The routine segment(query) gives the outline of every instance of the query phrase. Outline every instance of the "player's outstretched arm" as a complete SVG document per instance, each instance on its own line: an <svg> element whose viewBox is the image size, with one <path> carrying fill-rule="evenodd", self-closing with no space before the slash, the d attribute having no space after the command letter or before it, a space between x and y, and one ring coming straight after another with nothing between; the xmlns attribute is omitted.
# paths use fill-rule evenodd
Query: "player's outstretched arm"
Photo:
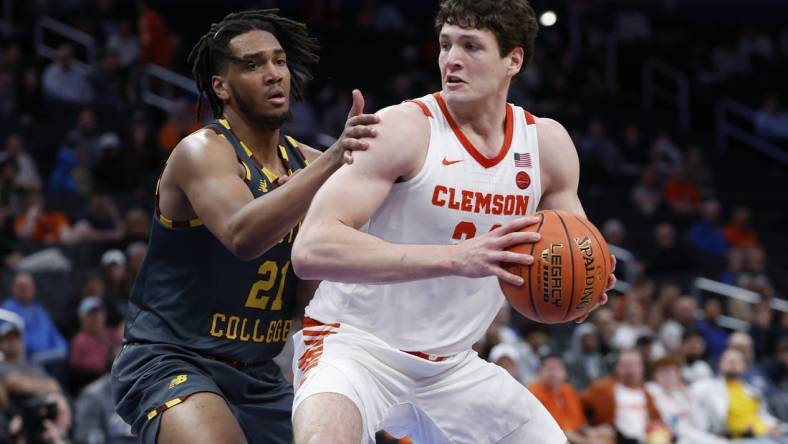
<svg viewBox="0 0 788 444"><path fill-rule="evenodd" d="M256 258L276 244L303 218L315 192L345 161L353 161L347 152L367 149L366 138L374 137L374 130L368 126L379 121L377 116L363 114L363 98L359 91L354 91L354 103L344 130L337 142L302 171L295 174L275 190L255 199L245 183L239 176L239 165L234 153L217 145L228 143L223 138L208 131L197 133L183 140L176 149L170 162L172 178L179 192L183 193L194 211L207 227L233 254L242 259L249 260ZM311 149L306 153L308 158L315 158L317 153Z"/></svg>
<svg viewBox="0 0 788 444"><path fill-rule="evenodd" d="M366 151L354 152L354 163L342 168L328 180L315 197L294 245L292 263L297 274L304 279L323 279L342 282L373 283L390 283L453 275L476 277L495 275L521 286L523 279L506 271L499 265L503 262L531 264L532 256L502 251L510 245L535 241L539 235L534 233L518 233L519 229L536 222L537 218L529 217L520 218L489 233L455 245L419 245L391 243L359 230L367 222L383 203L397 180L412 178L423 165L429 142L429 124L419 108L412 104L403 104L382 111L377 136L369 141L371 147Z"/></svg>
<svg viewBox="0 0 788 444"><path fill-rule="evenodd" d="M540 159L543 187L543 193L539 209L561 209L587 218L579 198L578 193L580 170L577 151L568 133L561 124L551 119L539 118L537 122L538 142L540 149ZM606 291L614 288L616 281L615 276L611 270ZM607 293L603 293L597 306L605 304L608 299ZM612 257L613 271L615 270L615 257ZM581 318L578 322L584 321L588 316Z"/></svg>

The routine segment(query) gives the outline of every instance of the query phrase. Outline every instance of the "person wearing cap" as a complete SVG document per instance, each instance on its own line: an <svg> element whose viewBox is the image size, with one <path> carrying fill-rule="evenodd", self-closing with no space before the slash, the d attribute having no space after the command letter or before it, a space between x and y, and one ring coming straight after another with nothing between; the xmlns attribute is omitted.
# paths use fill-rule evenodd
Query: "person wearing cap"
<svg viewBox="0 0 788 444"><path fill-rule="evenodd" d="M15 313L21 317L24 322L25 328L24 342L27 358L34 360L65 357L67 349L67 343L52 321L50 316L44 307L36 301L36 285L32 275L26 272L19 272L13 278L11 284L11 296L2 303L1 307Z"/></svg>
<svg viewBox="0 0 788 444"><path fill-rule="evenodd" d="M579 394L567 381L567 372L562 358L554 353L542 357L537 379L526 387L534 394L556 420L571 444L600 444L605 442L603 436L612 436L612 430L608 427L593 428L589 427Z"/></svg>
<svg viewBox="0 0 788 444"><path fill-rule="evenodd" d="M106 298L111 301L124 303L128 300L129 292L129 288L126 275L126 266L127 262L125 254L120 249L109 249L102 255L100 263L103 270L106 289Z"/></svg>
<svg viewBox="0 0 788 444"><path fill-rule="evenodd" d="M508 371L516 379L518 375L519 352L514 344L503 342L494 346L491 350L488 357L488 361L492 362Z"/></svg>
<svg viewBox="0 0 788 444"><path fill-rule="evenodd" d="M120 343L120 335L115 331L107 328L106 321L106 312L101 298L94 296L83 298L77 311L80 319L80 329L72 340L69 358L69 363L72 370L72 375L81 382L89 382L107 373L109 358L112 347Z"/></svg>

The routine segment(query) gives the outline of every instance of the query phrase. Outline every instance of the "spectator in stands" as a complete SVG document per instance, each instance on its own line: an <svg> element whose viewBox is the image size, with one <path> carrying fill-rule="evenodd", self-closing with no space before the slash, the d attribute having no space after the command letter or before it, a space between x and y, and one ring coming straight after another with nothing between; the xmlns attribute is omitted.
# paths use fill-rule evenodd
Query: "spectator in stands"
<svg viewBox="0 0 788 444"><path fill-rule="evenodd" d="M125 19L121 19L118 24L117 31L111 34L107 39L106 48L114 51L117 55L121 66L126 68L130 67L137 62L140 52L140 45L139 38L133 33L131 23Z"/></svg>
<svg viewBox="0 0 788 444"><path fill-rule="evenodd" d="M662 204L662 191L660 187L657 171L652 165L644 169L641 175L640 180L632 189L631 194L632 201L642 216L649 216L655 214Z"/></svg>
<svg viewBox="0 0 788 444"><path fill-rule="evenodd" d="M704 337L707 344L709 355L716 360L726 348L729 335L729 331L719 325L719 319L722 314L722 305L718 299L712 298L707 298L704 303L704 319L697 322L697 328Z"/></svg>
<svg viewBox="0 0 788 444"><path fill-rule="evenodd" d="M784 336L778 339L775 355L771 356L765 358L766 364L765 366L770 377L777 387L780 390L784 393L788 393L788 336Z"/></svg>
<svg viewBox="0 0 788 444"><path fill-rule="evenodd" d="M168 154L178 143L182 138L201 128L201 123L196 120L193 106L186 98L177 98L174 107L169 113L167 120L159 130L158 135L158 141L160 150Z"/></svg>
<svg viewBox="0 0 788 444"><path fill-rule="evenodd" d="M33 398L42 398L57 405L55 419L51 421L47 420L46 428L57 432L58 436L65 436L71 425L71 411L68 403L63 396L61 387L57 381L48 376L42 368L36 365L26 362L23 344L21 338L22 331L20 327L10 321L0 321L0 352L4 358L0 363L0 387L11 396L12 409L17 411L21 408L21 404ZM54 441L59 443L64 441Z"/></svg>
<svg viewBox="0 0 788 444"><path fill-rule="evenodd" d="M784 140L788 139L788 112L781 105L779 96L775 93L770 93L766 98L762 107L755 113L755 130L762 136L771 139L779 139Z"/></svg>
<svg viewBox="0 0 788 444"><path fill-rule="evenodd" d="M619 323L612 341L613 346L619 350L631 349L635 344L638 338L645 335L650 335L651 331L645 326L645 317L644 308L640 301L633 298L627 298L624 303L622 320Z"/></svg>
<svg viewBox="0 0 788 444"><path fill-rule="evenodd" d="M730 223L724 227L724 233L727 243L733 248L738 249L755 247L759 246L759 240L758 235L751 224L751 214L749 208L744 206L739 206L734 209Z"/></svg>
<svg viewBox="0 0 788 444"><path fill-rule="evenodd" d="M80 226L84 232L83 239L94 241L117 241L121 240L124 232L124 225L119 211L111 195L107 193L97 192L91 195L88 205L87 211L79 220L75 226Z"/></svg>
<svg viewBox="0 0 788 444"><path fill-rule="evenodd" d="M651 367L653 382L646 382L646 389L651 396L658 411L664 423L670 427L672 434L676 439L677 444L726 444L727 440L694 427L690 419L691 396L688 388L682 380L679 361L673 357L667 356L654 361Z"/></svg>
<svg viewBox="0 0 788 444"><path fill-rule="evenodd" d="M691 329L684 332L678 355L681 357L682 363L681 372L683 380L689 385L695 382L713 377L713 372L711 367L706 360L706 341L703 335L697 330Z"/></svg>
<svg viewBox="0 0 788 444"><path fill-rule="evenodd" d="M690 411L692 424L701 430L719 437L729 437L734 439L747 438L782 438L787 428L768 412L766 400L762 392L754 386L750 386L743 378L746 368L745 356L738 349L727 349L721 356L719 366L719 377L698 382L691 387L691 397L692 403Z"/></svg>
<svg viewBox="0 0 788 444"><path fill-rule="evenodd" d="M766 257L765 250L760 247L756 247L745 250L744 269L739 275L737 283L738 286L754 291L766 297L774 296L775 292L772 282L766 272Z"/></svg>
<svg viewBox="0 0 788 444"><path fill-rule="evenodd" d="M524 384L528 384L536 378L540 363L540 357L550 351L547 345L548 335L548 331L545 325L533 322L527 322L521 327L522 341L517 342L517 350L519 357L518 367L519 373L517 379Z"/></svg>
<svg viewBox="0 0 788 444"><path fill-rule="evenodd" d="M108 329L106 322L106 312L101 298L93 296L82 299L79 306L78 313L80 320L80 329L71 341L69 364L83 384L94 380L108 372L111 352L114 346L120 343L120 338L116 330Z"/></svg>
<svg viewBox="0 0 788 444"><path fill-rule="evenodd" d="M23 73L20 84L17 88L16 97L16 110L19 115L20 121L23 125L27 125L40 118L44 112L44 98L39 71L36 67L26 67Z"/></svg>
<svg viewBox="0 0 788 444"><path fill-rule="evenodd" d="M47 244L58 244L71 241L70 223L64 214L56 211L46 211L43 194L40 191L34 190L27 193L23 210L21 214L17 216L14 222L14 231L17 237L20 239Z"/></svg>
<svg viewBox="0 0 788 444"><path fill-rule="evenodd" d="M697 320L696 317L697 305L693 296L687 295L682 295L666 307L670 312L670 318L664 321L659 331L659 338L669 351L677 350L681 345L683 338L685 332L695 329Z"/></svg>
<svg viewBox="0 0 788 444"><path fill-rule="evenodd" d="M97 125L95 113L93 109L89 107L84 107L79 113L77 119L77 126L66 137L66 145L74 149L77 154L77 162L80 167L89 170L97 160L102 149L99 144L100 138L99 130Z"/></svg>
<svg viewBox="0 0 788 444"><path fill-rule="evenodd" d="M618 173L628 177L635 177L639 176L648 162L648 151L642 139L642 132L640 126L635 123L631 123L624 126L623 136L618 144L621 158L618 167Z"/></svg>
<svg viewBox="0 0 788 444"><path fill-rule="evenodd" d="M780 339L779 332L775 325L775 314L767 300L763 300L752 307L752 312L750 328L748 332L752 340L756 360L761 361L775 353L778 340Z"/></svg>
<svg viewBox="0 0 788 444"><path fill-rule="evenodd" d="M56 157L56 164L49 180L49 192L58 194L73 195L79 194L83 191L78 180L77 173L77 155L75 149L65 145L59 148Z"/></svg>
<svg viewBox="0 0 788 444"><path fill-rule="evenodd" d="M89 102L93 99L94 95L93 89L85 76L74 67L73 50L71 46L67 44L63 44L58 48L56 61L49 65L44 72L43 77L43 88L44 92L49 99L75 104L81 104Z"/></svg>
<svg viewBox="0 0 788 444"><path fill-rule="evenodd" d="M513 378L518 378L519 372L518 366L519 358L519 354L517 348L512 343L502 342L494 346L491 349L487 360L505 369Z"/></svg>
<svg viewBox="0 0 788 444"><path fill-rule="evenodd" d="M684 164L684 168L688 176L699 189L700 196L705 197L710 197L713 193L713 174L708 162L704 157L703 151L697 145L692 145L687 150L686 159Z"/></svg>
<svg viewBox="0 0 788 444"><path fill-rule="evenodd" d="M717 200L706 200L701 207L701 219L693 225L690 231L690 237L695 248L703 254L712 258L723 258L727 253L729 248L720 220L721 205Z"/></svg>
<svg viewBox="0 0 788 444"><path fill-rule="evenodd" d="M646 437L646 428L651 421L659 421L660 417L651 396L644 388L644 367L640 353L635 350L624 350L619 354L613 375L604 379L595 381L583 392L581 397L584 407L587 411L590 424L596 426L604 424L613 427L619 437L618 443L627 443L644 442Z"/></svg>
<svg viewBox="0 0 788 444"><path fill-rule="evenodd" d="M138 438L132 435L130 425L126 424L115 411L112 392L110 375L107 374L85 387L77 398L75 406L75 417L74 438L77 443L91 444L95 443L110 444L133 444L138 442ZM120 350L120 346L115 346L109 356L110 359L106 365L110 365L115 356Z"/></svg>
<svg viewBox="0 0 788 444"><path fill-rule="evenodd" d="M729 250L727 257L726 269L721 272L719 280L723 283L736 286L737 285L744 266L745 252L744 250L734 248Z"/></svg>
<svg viewBox="0 0 788 444"><path fill-rule="evenodd" d="M105 251L100 260L103 271L106 290L106 298L120 303L128 301L129 285L126 274L126 258L123 252L117 248Z"/></svg>
<svg viewBox="0 0 788 444"><path fill-rule="evenodd" d="M618 149L612 141L607 137L605 125L602 121L595 119L589 125L587 134L577 145L579 155L584 167L584 173L590 182L595 184L604 183L608 183L612 174L617 167L618 153Z"/></svg>
<svg viewBox="0 0 788 444"><path fill-rule="evenodd" d="M651 277L658 280L665 279L672 279L684 277L693 268L693 263L692 256L677 242L676 235L676 231L673 225L669 223L661 223L656 226L654 233L656 247L646 265L646 274Z"/></svg>
<svg viewBox="0 0 788 444"><path fill-rule="evenodd" d="M663 191L663 199L674 213L683 214L681 215L693 214L697 211L701 198L701 192L695 180L687 166L682 165L676 168L665 184Z"/></svg>
<svg viewBox="0 0 788 444"><path fill-rule="evenodd" d="M162 66L166 68L170 68L172 63L172 50L169 37L169 31L165 18L160 14L150 7L143 1L139 1L139 10L138 25L140 36L140 51L139 64L144 65L150 63Z"/></svg>
<svg viewBox="0 0 788 444"><path fill-rule="evenodd" d="M16 174L14 178L14 184L17 188L25 190L36 189L41 189L42 184L39 172L35 161L25 149L24 144L24 140L20 134L16 133L12 133L6 137L5 147L5 151L0 154L0 161L9 161L14 163L16 167Z"/></svg>
<svg viewBox="0 0 788 444"><path fill-rule="evenodd" d="M62 357L66 356L67 343L55 326L45 308L36 301L36 286L32 275L25 272L19 272L13 277L10 290L12 295L2 303L1 307L17 314L23 319L25 327L24 343L27 357L34 360L43 359L51 357Z"/></svg>
<svg viewBox="0 0 788 444"><path fill-rule="evenodd" d="M607 376L607 364L604 357L600 352L599 347L599 339L596 327L593 323L584 323L577 326L573 332L571 343L569 349L564 353L563 358L569 373L569 380L572 385L579 390L585 389L592 381Z"/></svg>
<svg viewBox="0 0 788 444"><path fill-rule="evenodd" d="M140 270L146 254L147 252L147 244L140 242L135 242L126 247L126 256L128 259L127 278L127 282L133 283L136 279L136 277Z"/></svg>
<svg viewBox="0 0 788 444"><path fill-rule="evenodd" d="M15 162L10 159L0 161L0 207L5 211L4 218L19 209L21 205L22 196L20 191L15 184L15 180L18 168Z"/></svg>
<svg viewBox="0 0 788 444"><path fill-rule="evenodd" d="M109 132L101 135L98 142L98 150L96 161L92 169L92 174L95 184L95 189L99 189L117 194L129 191L134 180L133 173L124 162L122 151L126 149L121 144L120 137L115 133Z"/></svg>
<svg viewBox="0 0 788 444"><path fill-rule="evenodd" d="M121 66L119 57L116 51L110 48L106 48L103 53L99 64L95 67L90 79L96 94L96 99L95 103L102 106L110 107L117 111L123 111L126 107L125 101L126 97L126 83L127 79L122 66Z"/></svg>
<svg viewBox="0 0 788 444"><path fill-rule="evenodd" d="M533 395L544 405L565 433L570 444L604 444L606 435L612 437L612 431L609 427L591 428L588 424L579 395L571 385L566 383L567 371L560 356L554 355L548 355L542 358L537 380L527 386Z"/></svg>
<svg viewBox="0 0 788 444"><path fill-rule="evenodd" d="M134 242L143 242L147 244L150 231L150 216L145 210L138 208L130 208L125 215L124 222L125 230L123 240L124 246Z"/></svg>
<svg viewBox="0 0 788 444"><path fill-rule="evenodd" d="M607 356L616 350L613 344L613 338L618 327L618 323L614 316L613 311L605 307L600 307L592 313L591 321L596 328L598 339L599 337L599 351L603 356Z"/></svg>
<svg viewBox="0 0 788 444"><path fill-rule="evenodd" d="M745 360L745 371L742 376L746 383L756 388L767 397L770 397L776 393L776 387L765 370L755 359L754 348L752 338L746 333L736 331L729 336L727 345L729 349L735 349L741 352Z"/></svg>

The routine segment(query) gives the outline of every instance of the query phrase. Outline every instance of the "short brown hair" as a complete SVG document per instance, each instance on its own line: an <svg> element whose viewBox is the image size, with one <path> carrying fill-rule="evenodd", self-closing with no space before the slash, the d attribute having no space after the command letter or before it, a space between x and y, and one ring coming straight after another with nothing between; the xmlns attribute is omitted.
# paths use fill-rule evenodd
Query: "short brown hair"
<svg viewBox="0 0 788 444"><path fill-rule="evenodd" d="M523 71L533 58L535 38L538 32L538 26L535 12L527 0L442 0L435 24L438 34L444 24L455 25L464 28L488 29L495 35L502 57L508 54L516 47L522 47L524 51Z"/></svg>

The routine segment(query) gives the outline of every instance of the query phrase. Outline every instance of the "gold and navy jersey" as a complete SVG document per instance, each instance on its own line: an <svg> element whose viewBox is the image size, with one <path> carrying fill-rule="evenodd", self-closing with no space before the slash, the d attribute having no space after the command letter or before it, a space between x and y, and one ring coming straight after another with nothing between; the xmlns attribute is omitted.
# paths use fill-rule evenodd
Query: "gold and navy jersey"
<svg viewBox="0 0 788 444"><path fill-rule="evenodd" d="M243 261L234 256L198 219L174 221L159 212L157 185L155 219L152 227L149 249L131 294L125 336L127 342L170 343L223 359L252 362L273 358L279 353L287 338L295 305L295 289L297 280L290 262L292 244L299 228L296 224L277 244L255 260ZM246 145L235 136L226 120L219 119L206 126L223 135L231 144L244 171L244 179L256 199L277 187L277 177L257 161ZM278 155L291 174L307 164L294 139L283 135Z"/></svg>

